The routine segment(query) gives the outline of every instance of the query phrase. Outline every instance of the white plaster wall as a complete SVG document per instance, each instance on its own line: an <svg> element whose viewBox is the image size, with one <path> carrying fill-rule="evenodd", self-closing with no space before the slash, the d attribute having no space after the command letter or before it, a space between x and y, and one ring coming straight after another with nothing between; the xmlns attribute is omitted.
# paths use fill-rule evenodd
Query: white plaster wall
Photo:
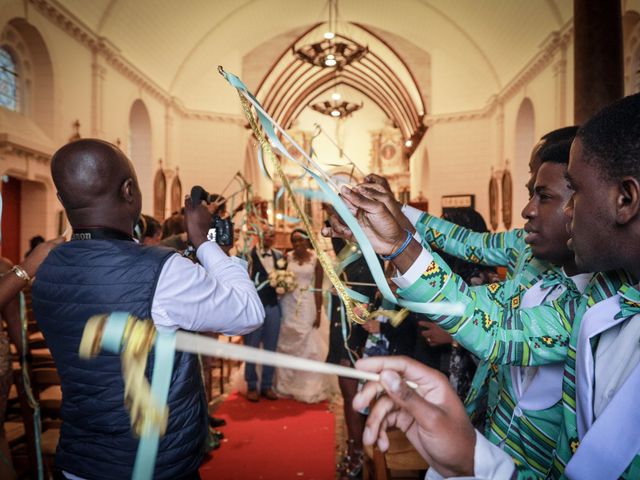
<svg viewBox="0 0 640 480"><path fill-rule="evenodd" d="M247 132L240 124L215 121L207 121L182 118L179 122L179 158L175 161L180 168L180 174L184 194L189 193L193 185L200 185L211 193L219 193L229 182L238 170L242 171L244 164ZM235 182L227 193L231 193L238 187Z"/></svg>
<svg viewBox="0 0 640 480"><path fill-rule="evenodd" d="M491 169L491 160L493 156L490 138L492 134L491 117L480 119L441 123L434 125L428 130L424 140L429 156L429 172L425 188L424 183L422 190L429 201L430 213L440 216L442 212L441 205L441 199L442 195L465 194L476 194L476 208L483 216L488 224L488 185Z"/></svg>

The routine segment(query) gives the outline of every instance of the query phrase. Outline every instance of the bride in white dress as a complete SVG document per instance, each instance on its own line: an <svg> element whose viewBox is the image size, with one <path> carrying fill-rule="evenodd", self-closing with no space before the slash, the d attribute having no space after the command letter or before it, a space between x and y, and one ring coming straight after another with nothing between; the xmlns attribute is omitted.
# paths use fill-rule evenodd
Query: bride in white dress
<svg viewBox="0 0 640 480"><path fill-rule="evenodd" d="M321 319L323 271L304 231L297 229L291 235L292 250L287 255L287 269L294 273L297 287L293 292L285 294L281 299L282 319L277 351L303 358L324 361L328 348L319 330ZM292 397L301 402L314 403L328 399L330 386L326 375L283 368L278 368L276 375L276 390L278 394L287 397Z"/></svg>

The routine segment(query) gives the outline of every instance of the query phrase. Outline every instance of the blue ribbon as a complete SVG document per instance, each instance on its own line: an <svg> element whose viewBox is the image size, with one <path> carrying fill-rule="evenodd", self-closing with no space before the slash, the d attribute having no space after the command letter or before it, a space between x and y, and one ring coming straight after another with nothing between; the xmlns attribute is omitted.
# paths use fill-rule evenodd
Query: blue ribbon
<svg viewBox="0 0 640 480"><path fill-rule="evenodd" d="M173 368L175 353L175 332L156 332L154 363L151 385L151 395L159 407L166 406ZM148 480L153 478L160 436L159 425L145 425L144 430L141 434L132 476L133 480ZM130 315L125 312L113 312L107 319L104 326L101 342L102 349L111 353L119 354L122 347L123 335Z"/></svg>
<svg viewBox="0 0 640 480"><path fill-rule="evenodd" d="M360 247L371 272L374 280L383 297L394 304L402 306L416 312L431 315L464 315L464 305L447 303L426 303L414 302L396 298L387 283L385 275L371 244L353 215L338 194L331 189L325 180L295 159L283 145L277 135L272 124L273 120L268 117L259 102L238 77L219 68L221 72L227 81L250 101L254 106L260 123L271 145L275 147L282 155L301 166L316 182L325 196L327 202L332 204L337 213L351 230ZM306 154L303 149L289 138L288 140L306 157L310 164L314 163ZM354 291L348 290L349 295Z"/></svg>
<svg viewBox="0 0 640 480"><path fill-rule="evenodd" d="M151 386L151 393L154 400L162 406L166 406L167 399L172 376L176 342L175 333L163 332L156 332L154 364ZM133 480L143 480L152 479L153 477L160 437L159 425L155 424L146 427L141 435L132 476Z"/></svg>

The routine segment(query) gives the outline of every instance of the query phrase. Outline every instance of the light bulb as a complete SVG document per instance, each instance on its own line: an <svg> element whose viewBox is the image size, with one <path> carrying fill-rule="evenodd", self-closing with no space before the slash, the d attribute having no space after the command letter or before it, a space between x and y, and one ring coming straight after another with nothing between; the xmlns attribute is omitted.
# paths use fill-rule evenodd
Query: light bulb
<svg viewBox="0 0 640 480"><path fill-rule="evenodd" d="M410 139L409 139L405 141L405 146L408 148L410 148L413 144L412 140Z"/></svg>
<svg viewBox="0 0 640 480"><path fill-rule="evenodd" d="M277 213L276 215L276 219L281 220L285 217L284 216L282 213Z"/></svg>
<svg viewBox="0 0 640 480"><path fill-rule="evenodd" d="M335 117L339 117L341 114L339 110L335 109L331 111L331 116Z"/></svg>
<svg viewBox="0 0 640 480"><path fill-rule="evenodd" d="M333 92L331 96L332 100L334 100L336 101L341 99L341 94L337 92Z"/></svg>
<svg viewBox="0 0 640 480"><path fill-rule="evenodd" d="M325 32L323 36L324 36L325 39L330 40L334 38L335 36L336 35L332 32L328 31L329 32Z"/></svg>
<svg viewBox="0 0 640 480"><path fill-rule="evenodd" d="M335 59L327 57L324 62L325 66L330 67L336 66L337 65L337 61Z"/></svg>

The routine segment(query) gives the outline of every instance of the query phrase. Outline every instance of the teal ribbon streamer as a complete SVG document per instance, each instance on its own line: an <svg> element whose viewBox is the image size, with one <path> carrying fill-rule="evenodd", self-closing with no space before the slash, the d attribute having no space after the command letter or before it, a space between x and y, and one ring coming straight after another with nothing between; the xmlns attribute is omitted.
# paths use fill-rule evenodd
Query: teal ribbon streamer
<svg viewBox="0 0 640 480"><path fill-rule="evenodd" d="M154 365L151 383L151 393L154 400L160 405L166 405L171 379L175 354L175 332L156 332ZM147 426L140 438L132 476L132 480L149 480L153 478L157 451L159 444L160 434L158 426ZM106 321L103 332L101 346L103 350L116 354L120 353L122 346L122 339L129 315L125 312L113 312Z"/></svg>
<svg viewBox="0 0 640 480"><path fill-rule="evenodd" d="M173 369L176 342L175 333L158 331L156 335L154 365L151 386L151 393L153 398L162 405L166 405ZM152 479L153 477L160 437L159 425L152 425L147 427L141 435L132 476L133 480L143 480Z"/></svg>
<svg viewBox="0 0 640 480"><path fill-rule="evenodd" d="M464 306L460 304L454 304L441 302L437 303L428 303L414 302L396 298L388 285L384 272L370 243L357 221L338 194L331 189L325 180L306 166L297 161L282 144L272 125L273 120L269 117L255 97L238 77L226 71L222 74L227 81L250 101L256 109L258 119L271 145L279 151L282 155L301 166L316 182L325 196L327 202L332 204L338 214L352 232L362 251L377 286L384 298L393 303L407 308L413 311L429 315L464 315ZM306 157L310 164L316 163L309 158L304 150L289 138L295 148Z"/></svg>
<svg viewBox="0 0 640 480"><path fill-rule="evenodd" d="M26 355L28 346L28 328L26 316L26 309L24 296L21 291L19 295L21 327L22 359L22 373L25 392L34 411L33 422L34 426L35 448L37 467L37 472L38 480L43 480L44 476L44 472L41 447L41 414L38 401L35 398L31 386Z"/></svg>

